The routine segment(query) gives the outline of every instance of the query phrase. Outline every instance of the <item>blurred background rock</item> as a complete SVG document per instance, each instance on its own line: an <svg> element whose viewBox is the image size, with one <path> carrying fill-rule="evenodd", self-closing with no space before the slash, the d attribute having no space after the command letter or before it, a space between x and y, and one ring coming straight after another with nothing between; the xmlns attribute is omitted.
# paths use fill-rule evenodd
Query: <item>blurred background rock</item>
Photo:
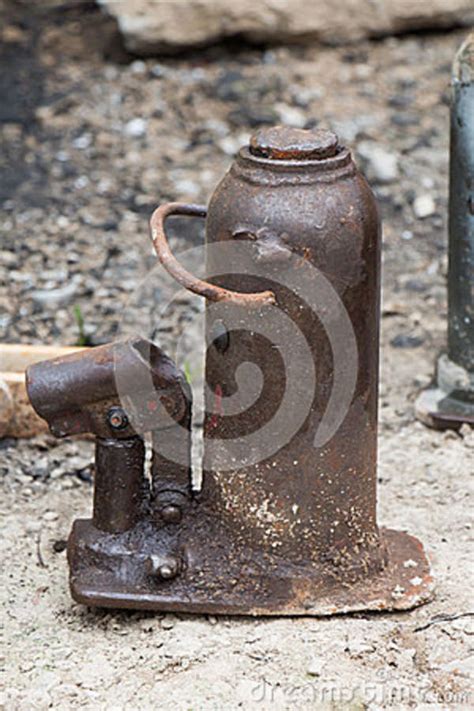
<svg viewBox="0 0 474 711"><path fill-rule="evenodd" d="M252 0L176 0L98 0L99 4L116 19L127 48L131 51L146 55L159 51L171 52L237 37L249 42L298 43L319 41L330 44L353 42L365 38L375 38L422 30L444 29L471 24L474 19L474 8L471 0L348 0Z"/></svg>

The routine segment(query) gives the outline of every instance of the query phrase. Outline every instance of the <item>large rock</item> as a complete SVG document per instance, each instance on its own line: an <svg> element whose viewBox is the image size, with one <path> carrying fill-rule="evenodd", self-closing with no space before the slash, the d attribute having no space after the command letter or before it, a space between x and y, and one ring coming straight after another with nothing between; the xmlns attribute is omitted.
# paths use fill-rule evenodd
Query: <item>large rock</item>
<svg viewBox="0 0 474 711"><path fill-rule="evenodd" d="M116 18L127 48L132 52L144 55L159 52L175 52L188 47L208 44L238 34L253 42L317 41L338 43L420 29L445 28L474 23L474 6L472 0L345 0L338 2L331 0L97 0L103 7Z"/></svg>

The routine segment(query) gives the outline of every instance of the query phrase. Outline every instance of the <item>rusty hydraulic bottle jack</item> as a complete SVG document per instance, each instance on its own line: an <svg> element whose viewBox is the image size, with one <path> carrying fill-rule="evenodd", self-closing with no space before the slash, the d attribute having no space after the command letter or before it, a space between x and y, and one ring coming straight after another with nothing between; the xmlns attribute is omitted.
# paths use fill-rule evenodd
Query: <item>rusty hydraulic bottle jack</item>
<svg viewBox="0 0 474 711"><path fill-rule="evenodd" d="M428 425L437 428L458 428L465 422L474 426L474 33L471 33L458 51L453 65L452 86L450 152L448 301L448 350L438 358L435 384L421 393L416 402L415 409L418 418Z"/></svg>
<svg viewBox="0 0 474 711"><path fill-rule="evenodd" d="M73 598L90 605L230 614L329 614L360 610L397 610L410 608L429 599L433 582L421 543L407 533L379 528L376 519L376 462L380 269L380 228L374 197L348 152L331 131L306 131L278 127L259 131L241 151L212 197L209 208L174 203L157 208L151 220L152 238L161 263L180 284L206 298L206 401L203 486L199 492L191 491L189 457L190 394L182 375L161 351L146 341L128 341L93 350L84 356L31 366L27 380L32 403L58 435L87 430L99 436L94 519L75 522L68 547ZM206 280L191 275L175 259L166 243L165 220L172 215L206 217ZM154 448L151 478L143 474L143 433L152 431ZM114 455L117 447L138 452L129 458ZM150 373L148 384L142 367L149 351ZM101 376L102 357L107 363Z"/></svg>

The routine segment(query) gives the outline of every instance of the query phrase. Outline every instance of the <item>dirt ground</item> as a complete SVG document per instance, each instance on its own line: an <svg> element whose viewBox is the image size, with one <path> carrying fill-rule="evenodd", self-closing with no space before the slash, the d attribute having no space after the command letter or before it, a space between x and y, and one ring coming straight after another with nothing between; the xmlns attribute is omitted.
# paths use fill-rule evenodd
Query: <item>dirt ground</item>
<svg viewBox="0 0 474 711"><path fill-rule="evenodd" d="M144 337L184 333L191 369L200 370L194 359L196 301L186 298L164 326L153 321L157 304L167 289L156 289L147 302L138 288L154 261L146 225L154 205L173 199L205 203L236 150L256 126L279 122L333 127L356 154L377 194L384 221L384 251L380 420L379 521L419 535L431 558L437 587L434 601L412 612L317 619L259 619L98 611L75 604L69 597L64 543L74 518L90 514L92 443L85 441L57 441L47 435L31 441L1 440L3 582L0 600L7 630L4 644L7 673L3 703L6 710L62 709L151 710L309 709L466 708L473 702L469 681L473 636L471 520L468 503L474 446L474 433L466 426L458 433L429 431L414 419L413 402L418 390L430 381L436 355L445 345L446 305L446 234L449 76L452 57L466 32L401 37L349 47L217 47L179 58L138 60L122 55L112 28L89 3L81 10L66 2L54 11L39 10L21 18L13 9L4 16L2 90L0 137L8 162L1 187L2 278L0 323L4 342L100 344L120 336L139 315ZM200 243L200 230L186 221L174 237L175 250Z"/></svg>

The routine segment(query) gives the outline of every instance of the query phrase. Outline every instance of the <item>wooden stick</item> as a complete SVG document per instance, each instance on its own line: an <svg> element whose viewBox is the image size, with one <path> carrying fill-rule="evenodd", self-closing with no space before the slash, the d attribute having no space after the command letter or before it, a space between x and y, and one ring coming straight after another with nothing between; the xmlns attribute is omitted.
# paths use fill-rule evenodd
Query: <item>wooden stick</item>
<svg viewBox="0 0 474 711"><path fill-rule="evenodd" d="M47 423L38 416L31 406L27 395L25 383L25 371L28 366L36 362L53 358L81 350L79 347L68 347L18 344L0 344L0 438L13 437L11 438L30 437L48 431Z"/></svg>

